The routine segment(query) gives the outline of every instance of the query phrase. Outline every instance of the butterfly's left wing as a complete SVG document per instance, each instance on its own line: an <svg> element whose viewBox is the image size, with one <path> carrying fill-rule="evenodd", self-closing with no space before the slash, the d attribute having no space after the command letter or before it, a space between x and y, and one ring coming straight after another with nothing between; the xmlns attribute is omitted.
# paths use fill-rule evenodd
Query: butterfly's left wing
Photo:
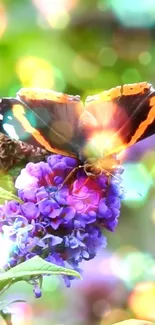
<svg viewBox="0 0 155 325"><path fill-rule="evenodd" d="M143 139L155 133L155 91L151 84L145 82L140 83L123 85L103 92L95 96L87 97L85 105L85 110L80 118L79 125L80 132L84 134L87 139L83 148L83 155L89 158L90 152L98 152L99 156L103 156L115 153L117 153Z"/></svg>
<svg viewBox="0 0 155 325"><path fill-rule="evenodd" d="M78 121L79 117L83 111L83 105L78 96L72 96L56 92L51 90L32 89L22 88L17 94L16 98L2 98L0 102L0 113L3 118L0 130L0 132L6 131L8 134L10 129L15 134L18 139L45 149L52 152L70 156L78 156L78 151L79 145L76 137Z"/></svg>

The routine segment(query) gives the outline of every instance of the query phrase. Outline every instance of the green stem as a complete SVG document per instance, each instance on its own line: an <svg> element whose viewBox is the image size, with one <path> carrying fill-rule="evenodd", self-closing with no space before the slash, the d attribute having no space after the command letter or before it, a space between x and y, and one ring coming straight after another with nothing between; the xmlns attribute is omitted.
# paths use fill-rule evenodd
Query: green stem
<svg viewBox="0 0 155 325"><path fill-rule="evenodd" d="M4 313L1 309L0 315L1 313L1 316L5 322L6 324L7 325L13 325L12 321L11 320L11 314L9 313Z"/></svg>

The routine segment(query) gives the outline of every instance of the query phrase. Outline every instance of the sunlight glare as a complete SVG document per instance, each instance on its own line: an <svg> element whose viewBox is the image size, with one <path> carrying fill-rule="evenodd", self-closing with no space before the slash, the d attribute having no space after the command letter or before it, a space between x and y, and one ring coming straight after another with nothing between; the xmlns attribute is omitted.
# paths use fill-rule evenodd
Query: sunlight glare
<svg viewBox="0 0 155 325"><path fill-rule="evenodd" d="M7 237L6 237L1 234L0 237L0 247L2 247L2 249L0 251L0 268L2 268L8 261L10 252L11 252L13 246L13 242Z"/></svg>
<svg viewBox="0 0 155 325"><path fill-rule="evenodd" d="M106 131L108 132L103 131L101 132L97 132L91 137L87 143L84 148L84 153L86 156L89 155L90 150L95 157L97 153L99 157L103 157L106 155L115 153L116 148L123 146L123 143L120 137L116 132L115 135L113 131Z"/></svg>
<svg viewBox="0 0 155 325"><path fill-rule="evenodd" d="M50 26L50 27L55 28L64 28L69 23L70 19L69 11L70 12L76 5L78 0L33 0L34 5L36 6L42 17L43 16L44 17Z"/></svg>

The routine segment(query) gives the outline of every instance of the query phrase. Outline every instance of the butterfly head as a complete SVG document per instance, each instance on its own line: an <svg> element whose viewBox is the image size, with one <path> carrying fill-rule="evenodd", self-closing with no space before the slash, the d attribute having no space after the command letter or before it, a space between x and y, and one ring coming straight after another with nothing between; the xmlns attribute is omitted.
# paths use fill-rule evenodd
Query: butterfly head
<svg viewBox="0 0 155 325"><path fill-rule="evenodd" d="M119 166L120 162L117 158L117 156L115 155L111 155L98 159L90 158L85 161L84 168L85 173L90 177L95 177L101 175L102 173L108 176L108 175L112 175L114 170Z"/></svg>

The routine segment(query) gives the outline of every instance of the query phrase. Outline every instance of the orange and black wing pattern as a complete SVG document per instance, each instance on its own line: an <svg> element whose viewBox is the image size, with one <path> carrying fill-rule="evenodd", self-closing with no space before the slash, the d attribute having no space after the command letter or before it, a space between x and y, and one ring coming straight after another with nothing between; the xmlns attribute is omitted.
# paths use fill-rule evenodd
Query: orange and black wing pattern
<svg viewBox="0 0 155 325"><path fill-rule="evenodd" d="M89 152L98 150L102 156L119 152L141 140L155 133L155 91L151 84L144 82L134 84L130 84L119 86L103 92L97 95L87 97L85 104L85 109L80 118L79 127L81 131L87 139L83 147L83 153L85 156L89 155Z"/></svg>
<svg viewBox="0 0 155 325"><path fill-rule="evenodd" d="M15 98L4 98L0 99L0 132L5 133L11 137L42 147L51 152L58 153L69 156L77 157L82 161L88 158L99 158L119 152L141 140L155 133L155 91L151 84L145 82L130 84L116 87L96 95L87 97L84 106L79 96L72 96L56 92L51 90L31 89L24 88L19 91Z"/></svg>
<svg viewBox="0 0 155 325"><path fill-rule="evenodd" d="M3 115L3 129L7 130L7 134L9 129L8 125L10 125L10 129L12 132L11 126L13 127L18 139L34 145L42 147L51 152L72 156L77 156L79 148L76 140L77 130L77 121L83 110L83 105L78 96L72 96L48 90L29 89L23 88L17 94L16 98L3 98L0 103L0 114ZM0 130L0 132L4 132L4 130Z"/></svg>

